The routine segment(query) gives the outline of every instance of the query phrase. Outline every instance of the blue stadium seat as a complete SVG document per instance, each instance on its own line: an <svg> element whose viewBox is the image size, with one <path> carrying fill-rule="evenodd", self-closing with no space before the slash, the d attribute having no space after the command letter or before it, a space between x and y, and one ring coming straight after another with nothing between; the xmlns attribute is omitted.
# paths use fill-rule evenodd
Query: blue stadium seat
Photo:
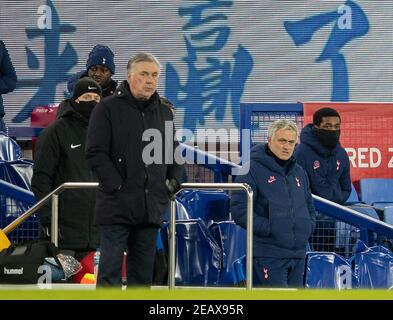
<svg viewBox="0 0 393 320"><path fill-rule="evenodd" d="M230 199L227 193L223 191L214 191L198 190L196 191L191 191L179 194L179 198L187 205L191 208L194 219L200 218L209 226L212 222L225 221L230 220L229 214L230 208Z"/></svg>
<svg viewBox="0 0 393 320"><path fill-rule="evenodd" d="M176 198L176 220L187 220L192 219L192 215L193 216L191 208L179 198ZM167 207L165 213L165 220L169 222L170 220L170 209L171 208Z"/></svg>
<svg viewBox="0 0 393 320"><path fill-rule="evenodd" d="M243 256L237 259L232 263L231 272L232 276L233 284L239 286L244 286L246 282L246 274L245 270L246 264L246 255L243 255Z"/></svg>
<svg viewBox="0 0 393 320"><path fill-rule="evenodd" d="M367 179L360 179L360 186L361 200L368 204L374 205L375 203L388 202L393 203L393 179L371 178Z"/></svg>
<svg viewBox="0 0 393 320"><path fill-rule="evenodd" d="M222 253L221 249L201 219L193 219L191 220L182 220L176 222L176 268L175 281L177 285L195 285L200 286L217 285L219 281L221 268L222 257ZM168 224L164 233L164 245L168 251L169 228Z"/></svg>
<svg viewBox="0 0 393 320"><path fill-rule="evenodd" d="M354 283L356 287L361 288L393 289L393 253L384 246L380 246L368 247L360 241L358 241L356 253L349 260L352 265L352 268L354 276Z"/></svg>
<svg viewBox="0 0 393 320"><path fill-rule="evenodd" d="M17 160L11 161L0 162L0 179L19 187L31 191L31 180L33 172L33 162L29 160ZM27 210L31 204L31 200L27 202L16 200L3 194L0 194L0 228L3 228L9 224ZM10 240L14 243L35 239L38 237L38 218L34 213L20 226L11 232L8 236Z"/></svg>
<svg viewBox="0 0 393 320"><path fill-rule="evenodd" d="M392 206L388 206L384 208L384 222L388 223L389 224L393 225L393 204Z"/></svg>
<svg viewBox="0 0 393 320"><path fill-rule="evenodd" d="M345 250L344 255L348 257L353 254L353 249L357 240L359 239L359 230L355 227L346 223L341 221L336 221L336 248L344 248ZM363 204L354 204L347 207L354 210L376 219L380 221L380 219L375 209L371 206Z"/></svg>
<svg viewBox="0 0 393 320"><path fill-rule="evenodd" d="M209 228L209 229L216 241L221 247L223 260L219 283L221 285L226 285L233 284L232 267L233 262L242 256L246 254L246 230L237 225L236 225L234 221L222 221L224 222L213 223Z"/></svg>
<svg viewBox="0 0 393 320"><path fill-rule="evenodd" d="M350 264L340 256L335 253L321 252L307 252L307 258L305 280L305 288L316 288L323 289L321 288L340 289L348 289L352 288L352 273Z"/></svg>
<svg viewBox="0 0 393 320"><path fill-rule="evenodd" d="M20 147L17 143L16 141L0 132L0 161L15 161L21 159L22 155L22 151Z"/></svg>
<svg viewBox="0 0 393 320"><path fill-rule="evenodd" d="M359 199L358 194L353 184L351 182L351 193L348 199L347 199L345 204L347 205L357 203L359 203L360 200Z"/></svg>

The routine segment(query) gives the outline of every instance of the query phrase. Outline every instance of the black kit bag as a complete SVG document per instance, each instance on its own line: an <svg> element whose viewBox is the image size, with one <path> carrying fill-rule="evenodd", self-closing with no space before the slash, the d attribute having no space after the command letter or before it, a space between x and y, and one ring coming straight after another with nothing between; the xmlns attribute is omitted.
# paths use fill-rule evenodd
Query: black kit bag
<svg viewBox="0 0 393 320"><path fill-rule="evenodd" d="M48 240L36 240L12 246L0 252L0 283L13 284L35 284L44 272L38 268L43 265L46 257L54 257L59 266L60 264L57 258L58 250L56 246Z"/></svg>

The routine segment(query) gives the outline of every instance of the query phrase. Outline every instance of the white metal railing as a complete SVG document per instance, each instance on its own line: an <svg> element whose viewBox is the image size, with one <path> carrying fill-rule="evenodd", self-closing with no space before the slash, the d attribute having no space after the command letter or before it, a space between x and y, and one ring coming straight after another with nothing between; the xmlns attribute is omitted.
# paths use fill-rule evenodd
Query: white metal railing
<svg viewBox="0 0 393 320"><path fill-rule="evenodd" d="M51 192L30 208L24 213L13 221L2 230L6 234L10 233L14 229L38 210L44 205L52 198L52 206L51 229L51 241L58 247L58 196L66 189L76 189L80 188L89 189L93 189L97 188L99 184L96 182L87 183L85 182L66 182Z"/></svg>
<svg viewBox="0 0 393 320"><path fill-rule="evenodd" d="M250 186L244 183L182 183L179 191L189 189L206 189L210 190L214 189L237 190L244 190L247 194L247 233L246 256L246 290L252 290L252 256L253 248L252 250L253 232L253 192ZM176 262L175 258L176 242L176 202L171 199L170 212L170 220L169 243L169 284L168 282L169 289L175 289L175 272Z"/></svg>
<svg viewBox="0 0 393 320"><path fill-rule="evenodd" d="M182 183L179 191L193 189L201 189L210 190L214 189L237 190L244 190L247 194L247 233L246 256L246 289L252 289L252 261L253 219L253 192L251 188L248 184L240 183ZM59 196L65 189L94 189L98 187L99 183L93 182L89 183L83 182L66 182L51 192L24 213L3 229L4 234L8 234L20 224L37 211L51 199L52 199L51 235L51 241L58 247L58 210ZM170 208L170 221L169 244L169 280L168 285L169 289L175 289L175 272L176 262L175 258L176 238L176 233L175 229L176 223L176 202L171 199Z"/></svg>

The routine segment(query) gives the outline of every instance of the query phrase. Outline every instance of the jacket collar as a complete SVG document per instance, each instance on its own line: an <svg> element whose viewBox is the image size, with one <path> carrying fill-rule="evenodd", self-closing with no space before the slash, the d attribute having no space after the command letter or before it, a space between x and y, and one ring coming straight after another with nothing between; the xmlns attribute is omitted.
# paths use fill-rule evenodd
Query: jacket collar
<svg viewBox="0 0 393 320"><path fill-rule="evenodd" d="M260 163L264 166L273 171L284 176L291 174L294 170L296 165L296 159L292 156L289 160L288 164L284 167L279 165L274 158L266 153L266 144L259 144L252 148L250 158L252 160L254 160Z"/></svg>
<svg viewBox="0 0 393 320"><path fill-rule="evenodd" d="M128 82L125 79L119 86L116 90L115 95L120 98L128 100L132 107L139 109L136 102L136 99L131 93ZM160 103L160 98L157 92L158 91L156 91L149 100L149 104L144 108L144 111L147 112L154 110Z"/></svg>
<svg viewBox="0 0 393 320"><path fill-rule="evenodd" d="M66 99L64 102L63 112L60 116L60 118L71 118L75 119L80 122L84 125L88 125L89 120L84 117L74 109L72 103L71 99Z"/></svg>

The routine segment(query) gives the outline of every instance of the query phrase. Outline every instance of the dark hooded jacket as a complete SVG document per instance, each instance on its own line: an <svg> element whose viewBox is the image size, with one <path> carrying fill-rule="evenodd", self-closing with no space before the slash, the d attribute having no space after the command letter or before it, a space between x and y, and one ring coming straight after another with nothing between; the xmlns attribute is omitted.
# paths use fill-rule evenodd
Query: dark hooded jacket
<svg viewBox="0 0 393 320"><path fill-rule="evenodd" d="M303 128L300 137L301 142L296 148L294 154L297 160L298 164L304 168L309 178L312 193L329 200L340 204L344 203L348 198L351 192L350 164L348 156L345 150L339 143L334 148L330 148L323 146L317 137L313 132L313 124L309 124Z"/></svg>
<svg viewBox="0 0 393 320"><path fill-rule="evenodd" d="M86 70L83 70L71 76L68 80L67 87L70 94L71 96L76 83L79 79L89 76ZM102 97L106 97L111 95L115 92L117 85L117 81L111 79L108 86L106 87L101 87L102 89ZM56 119L60 119L66 110L64 108L64 104L66 100L62 102L61 102L57 111L56 118Z"/></svg>
<svg viewBox="0 0 393 320"><path fill-rule="evenodd" d="M9 55L4 43L0 39L0 116L4 116L5 112L4 110L2 94L5 94L13 91L16 87L17 80L17 76Z"/></svg>
<svg viewBox="0 0 393 320"><path fill-rule="evenodd" d="M253 191L253 203L254 207L253 222L253 257L293 258L304 258L308 241L315 227L315 211L309 186L309 182L305 172L292 156L286 166L279 165L273 156L267 155L265 144L260 144L251 149L249 172L245 175L236 177L235 182L249 184ZM246 203L246 196L244 191L237 191L232 193L231 204L231 213L236 223L245 229L247 224Z"/></svg>
<svg viewBox="0 0 393 320"><path fill-rule="evenodd" d="M62 117L54 122L51 126L43 130L37 140L35 152L35 160L32 181L32 189L38 201L64 182L95 182L96 180L88 166L85 157L85 144L88 120L74 110L70 100L65 100L64 105L64 111ZM93 223L94 217L95 190L79 189L70 189L63 192L59 198L59 247L68 249L87 248L96 248L99 243L99 236L98 227ZM39 219L43 225L49 225L51 217L51 202L39 210Z"/></svg>
<svg viewBox="0 0 393 320"><path fill-rule="evenodd" d="M172 155L177 150L174 141L173 128L173 113L171 107L156 92L144 106L139 105L137 100L133 97L129 89L128 82L124 81L113 95L102 100L92 112L88 132L86 149L88 162L98 178L101 187L97 190L96 213L96 223L101 224L124 224L133 225L146 223L160 225L164 218L164 212L169 200L165 183L165 179L174 178L181 182L183 167L171 161L172 164L165 164L164 154ZM146 163L142 157L143 151L149 153L149 146L153 145L148 137L143 141L142 136L147 129L157 129L153 134L159 132L159 137L154 137L158 149L154 150L160 159L151 163Z"/></svg>

